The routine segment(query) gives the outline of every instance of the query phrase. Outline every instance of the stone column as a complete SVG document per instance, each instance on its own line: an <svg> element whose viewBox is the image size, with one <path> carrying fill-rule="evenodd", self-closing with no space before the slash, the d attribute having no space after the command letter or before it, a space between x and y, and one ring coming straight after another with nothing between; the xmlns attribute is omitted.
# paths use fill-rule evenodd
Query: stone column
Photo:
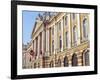
<svg viewBox="0 0 100 80"><path fill-rule="evenodd" d="M62 46L61 51L63 51L63 24L64 26L63 22L63 18L62 16L61 23L61 34Z"/></svg>
<svg viewBox="0 0 100 80"><path fill-rule="evenodd" d="M88 41L90 41L90 16L91 15L87 14L88 24L87 33L88 31Z"/></svg>
<svg viewBox="0 0 100 80"><path fill-rule="evenodd" d="M48 56L49 54L49 28L47 31L47 46Z"/></svg>
<svg viewBox="0 0 100 80"><path fill-rule="evenodd" d="M78 28L77 32L78 30L77 34L78 32L78 38L77 36L78 40L77 42L78 46L80 43L80 18L79 13L75 14L77 15L77 30Z"/></svg>
<svg viewBox="0 0 100 80"><path fill-rule="evenodd" d="M51 28L49 28L49 52L51 56Z"/></svg>
<svg viewBox="0 0 100 80"><path fill-rule="evenodd" d="M83 64L83 56L82 58L83 55L82 54L83 50L81 50L79 51L77 57L78 55L78 66L82 66Z"/></svg>
<svg viewBox="0 0 100 80"><path fill-rule="evenodd" d="M40 53L40 35L38 35L38 55L37 55L39 59Z"/></svg>
<svg viewBox="0 0 100 80"><path fill-rule="evenodd" d="M41 47L42 53L41 60L42 58L41 63L41 67L44 67L43 60L44 48L44 40L43 42L44 38L44 34L42 30L41 34L42 40L41 41L41 45L42 49Z"/></svg>
<svg viewBox="0 0 100 80"><path fill-rule="evenodd" d="M55 29L55 23L53 27L54 29L54 33L53 37L54 41L54 55L56 53L55 49L56 51L56 44L55 46L56 42L56 35L55 37L56 33L55 35L56 29L55 31L56 27Z"/></svg>
<svg viewBox="0 0 100 80"><path fill-rule="evenodd" d="M41 55L42 47L42 32L40 32L40 38L39 43L40 41L40 49L39 50Z"/></svg>
<svg viewBox="0 0 100 80"><path fill-rule="evenodd" d="M55 26L54 31L54 45L55 55L57 52L57 23L55 21L55 25L54 28Z"/></svg>
<svg viewBox="0 0 100 80"><path fill-rule="evenodd" d="M68 13L68 38L69 36L68 41L68 48L71 48L71 31L70 18L70 13Z"/></svg>
<svg viewBox="0 0 100 80"><path fill-rule="evenodd" d="M66 47L66 43L65 45L66 42L65 41L65 19L64 21L65 17L65 14L63 17L63 49L67 48Z"/></svg>
<svg viewBox="0 0 100 80"><path fill-rule="evenodd" d="M42 33L42 50L44 56L44 42L45 44L44 39L44 30Z"/></svg>
<svg viewBox="0 0 100 80"><path fill-rule="evenodd" d="M69 54L71 55L67 55L68 59L68 66L71 67L72 65L72 56L70 52Z"/></svg>
<svg viewBox="0 0 100 80"><path fill-rule="evenodd" d="M46 30L46 54L48 57L49 53L48 55L49 48L48 50L49 42L48 44L49 36L48 38L49 34L49 30L47 28Z"/></svg>
<svg viewBox="0 0 100 80"><path fill-rule="evenodd" d="M44 31L44 56L46 52L46 28Z"/></svg>
<svg viewBox="0 0 100 80"><path fill-rule="evenodd" d="M47 37L48 39L47 35L48 37L47 30L46 28L46 37L45 35L46 39L46 43L45 41L46 45L46 51L47 53L47 46L48 48L47 39L48 41ZM46 54L46 55L47 55L48 54Z"/></svg>
<svg viewBox="0 0 100 80"><path fill-rule="evenodd" d="M59 23L57 21L57 53L60 49L59 48L59 24L58 26Z"/></svg>
<svg viewBox="0 0 100 80"><path fill-rule="evenodd" d="M36 39L34 39L34 51L36 55Z"/></svg>

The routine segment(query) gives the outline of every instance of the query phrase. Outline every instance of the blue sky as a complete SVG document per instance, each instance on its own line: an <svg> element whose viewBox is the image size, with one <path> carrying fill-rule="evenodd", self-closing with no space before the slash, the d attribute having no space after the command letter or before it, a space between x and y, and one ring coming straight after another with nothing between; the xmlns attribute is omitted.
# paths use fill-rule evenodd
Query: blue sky
<svg viewBox="0 0 100 80"><path fill-rule="evenodd" d="M23 43L26 44L27 44L27 41L28 43L31 39L31 36L32 30L34 26L35 20L38 15L40 12L30 11L24 11L22 12L23 16Z"/></svg>

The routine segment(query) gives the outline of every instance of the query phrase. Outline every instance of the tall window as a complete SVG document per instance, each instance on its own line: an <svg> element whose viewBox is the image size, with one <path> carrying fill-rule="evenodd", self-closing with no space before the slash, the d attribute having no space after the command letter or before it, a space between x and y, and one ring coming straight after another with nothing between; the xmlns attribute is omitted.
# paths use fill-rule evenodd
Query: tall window
<svg viewBox="0 0 100 80"><path fill-rule="evenodd" d="M46 29L44 32L44 53L46 50Z"/></svg>
<svg viewBox="0 0 100 80"><path fill-rule="evenodd" d="M65 26L67 27L68 20L68 16L65 16Z"/></svg>
<svg viewBox="0 0 100 80"><path fill-rule="evenodd" d="M52 42L52 52L54 52L54 39Z"/></svg>
<svg viewBox="0 0 100 80"><path fill-rule="evenodd" d="M60 41L59 46L61 50L62 47L62 40L60 35L59 40L60 40L59 43Z"/></svg>
<svg viewBox="0 0 100 80"><path fill-rule="evenodd" d="M73 43L75 47L77 44L77 30L76 26L74 26L73 31L73 41L75 43Z"/></svg>
<svg viewBox="0 0 100 80"><path fill-rule="evenodd" d="M58 24L59 26L59 30L61 30L61 20Z"/></svg>
<svg viewBox="0 0 100 80"><path fill-rule="evenodd" d="M88 23L86 17L83 21L83 37L86 38L88 37L88 31L87 33Z"/></svg>
<svg viewBox="0 0 100 80"><path fill-rule="evenodd" d="M73 13L72 15L73 21L75 18L75 13Z"/></svg>
<svg viewBox="0 0 100 80"><path fill-rule="evenodd" d="M67 67L68 65L68 60L67 56L65 56L64 61L64 67Z"/></svg>
<svg viewBox="0 0 100 80"><path fill-rule="evenodd" d="M36 39L36 55L37 57L38 49L38 36Z"/></svg>
<svg viewBox="0 0 100 80"><path fill-rule="evenodd" d="M73 54L72 59L72 66L77 66L78 65L78 61L77 56L76 54Z"/></svg>
<svg viewBox="0 0 100 80"><path fill-rule="evenodd" d="M40 51L42 54L42 31L40 34Z"/></svg>
<svg viewBox="0 0 100 80"><path fill-rule="evenodd" d="M89 66L89 51L88 51L84 53L83 54L83 65L88 66Z"/></svg>
<svg viewBox="0 0 100 80"><path fill-rule="evenodd" d="M66 32L66 47L68 47L68 32Z"/></svg>
<svg viewBox="0 0 100 80"><path fill-rule="evenodd" d="M49 51L51 54L51 27L49 30Z"/></svg>
<svg viewBox="0 0 100 80"><path fill-rule="evenodd" d="M52 35L54 35L54 27L53 25L52 31Z"/></svg>

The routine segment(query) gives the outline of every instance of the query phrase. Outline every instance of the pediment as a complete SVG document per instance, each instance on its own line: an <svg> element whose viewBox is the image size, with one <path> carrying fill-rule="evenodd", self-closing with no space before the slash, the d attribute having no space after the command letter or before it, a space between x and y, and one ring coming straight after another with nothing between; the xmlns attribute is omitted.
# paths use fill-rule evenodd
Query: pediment
<svg viewBox="0 0 100 80"><path fill-rule="evenodd" d="M34 26L31 37L32 37L32 36L38 29L42 23L44 21L37 21L39 22L35 22Z"/></svg>

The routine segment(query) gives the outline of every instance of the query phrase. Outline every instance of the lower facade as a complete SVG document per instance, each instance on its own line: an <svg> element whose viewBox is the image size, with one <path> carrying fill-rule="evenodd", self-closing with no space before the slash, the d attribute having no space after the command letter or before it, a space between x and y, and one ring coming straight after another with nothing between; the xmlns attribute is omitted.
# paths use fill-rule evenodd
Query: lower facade
<svg viewBox="0 0 100 80"><path fill-rule="evenodd" d="M63 51L57 50L54 55L53 53L47 56L43 56L41 55L37 58L34 59L30 61L29 60L28 67L25 68L48 68L59 67L63 67L78 66L89 66L90 64L89 55L90 57L90 50L89 41L84 41L86 42L82 42L80 45L72 47L69 49L64 49Z"/></svg>

